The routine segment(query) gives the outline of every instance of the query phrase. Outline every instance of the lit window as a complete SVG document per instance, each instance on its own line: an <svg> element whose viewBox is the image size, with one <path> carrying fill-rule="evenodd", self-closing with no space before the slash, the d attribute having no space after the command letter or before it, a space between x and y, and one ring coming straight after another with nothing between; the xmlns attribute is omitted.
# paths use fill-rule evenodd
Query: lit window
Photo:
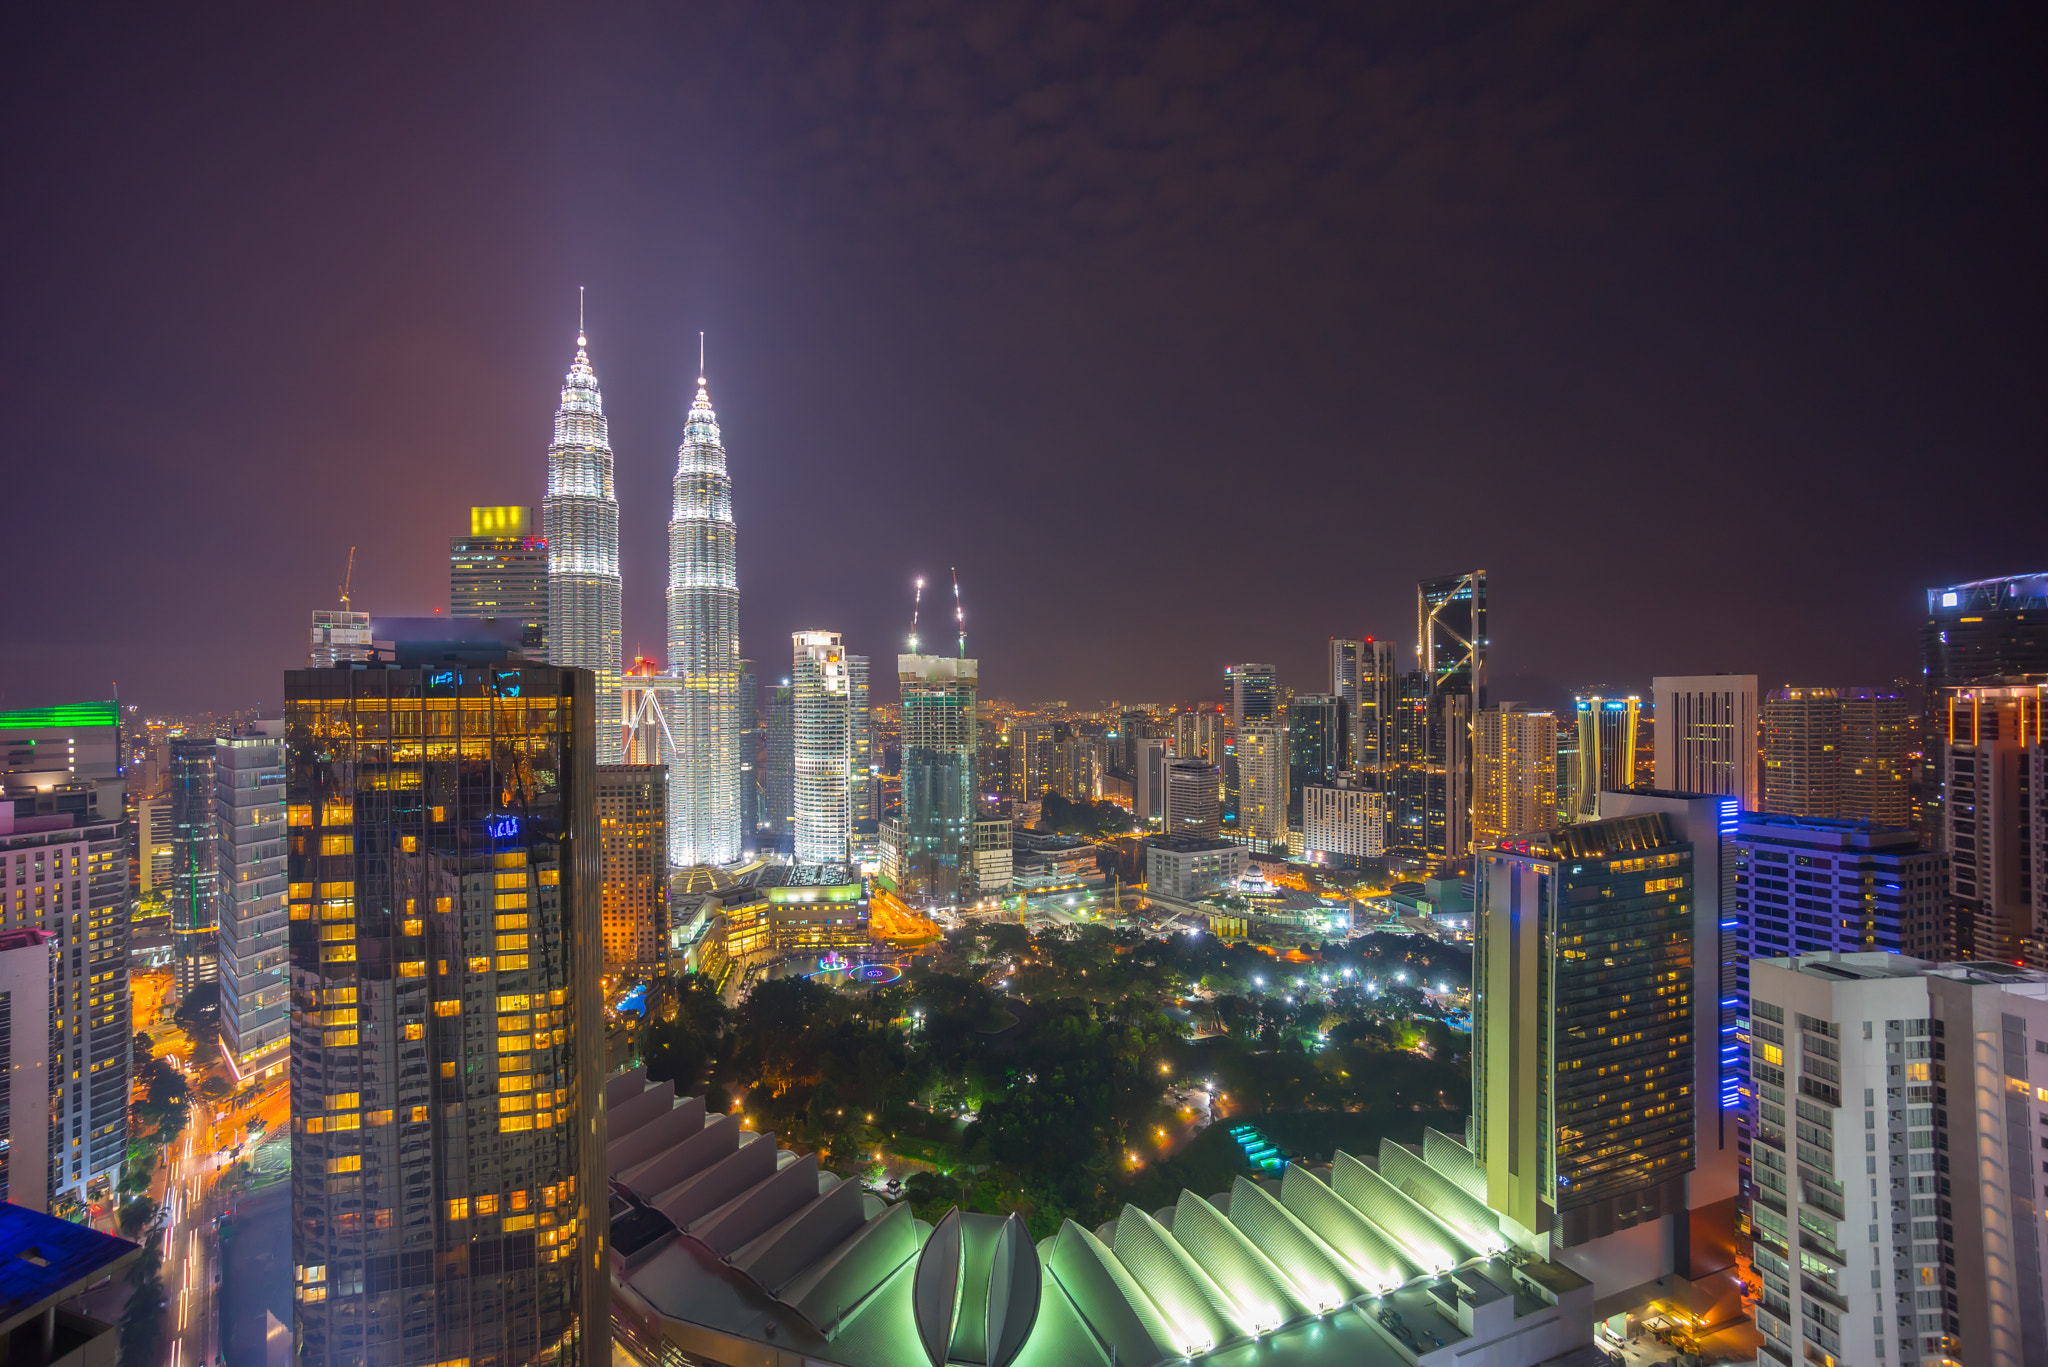
<svg viewBox="0 0 2048 1367"><path fill-rule="evenodd" d="M461 1001L456 999L436 1000L433 1004L434 1014L439 1017L452 1017L459 1016L461 1011Z"/></svg>
<svg viewBox="0 0 2048 1367"><path fill-rule="evenodd" d="M469 1203L468 1198L452 1198L446 1202L446 1217L451 1220L467 1219L469 1214Z"/></svg>
<svg viewBox="0 0 2048 1367"><path fill-rule="evenodd" d="M468 971L479 973L489 971L491 965L488 957L474 957L468 960Z"/></svg>
<svg viewBox="0 0 2048 1367"><path fill-rule="evenodd" d="M425 1123L429 1120L428 1106L421 1105L412 1107L409 1114L409 1120L414 1123Z"/></svg>
<svg viewBox="0 0 2048 1367"><path fill-rule="evenodd" d="M327 1172L331 1175L361 1171L362 1163L360 1155L343 1155L327 1159Z"/></svg>
<svg viewBox="0 0 2048 1367"><path fill-rule="evenodd" d="M497 970L502 971L515 971L524 970L529 967L529 956L525 954L512 954L499 957L497 961Z"/></svg>
<svg viewBox="0 0 2048 1367"><path fill-rule="evenodd" d="M403 1039L410 1041L417 1041L424 1038L424 1026L419 1023L408 1023L403 1028Z"/></svg>
<svg viewBox="0 0 2048 1367"><path fill-rule="evenodd" d="M474 1197L474 1205L475 1213L480 1216L496 1214L498 1206L498 1198L494 1195L485 1194Z"/></svg>

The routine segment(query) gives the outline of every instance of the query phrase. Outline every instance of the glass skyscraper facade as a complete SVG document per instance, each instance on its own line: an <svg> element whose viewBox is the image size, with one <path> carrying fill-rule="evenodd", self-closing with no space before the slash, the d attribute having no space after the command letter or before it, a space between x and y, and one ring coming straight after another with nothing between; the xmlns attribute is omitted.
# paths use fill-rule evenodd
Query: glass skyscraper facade
<svg viewBox="0 0 2048 1367"><path fill-rule="evenodd" d="M622 763L621 677L623 670L619 552L619 509L614 486L614 463L599 386L587 354L587 339L579 333L575 357L565 378L548 456L547 489L541 516L548 557L547 656L553 664L592 670L596 687L595 740L598 763Z"/></svg>
<svg viewBox="0 0 2048 1367"><path fill-rule="evenodd" d="M907 654L897 656L901 699L903 890L907 896L938 904L957 904L971 870L976 812L974 782L979 737L975 709L979 663L973 659Z"/></svg>
<svg viewBox="0 0 2048 1367"><path fill-rule="evenodd" d="M607 1203L602 1083L600 868L593 747L594 679L589 671L507 662L291 671L285 674L295 1362L309 1365L604 1364L610 1353L609 1292L603 1266Z"/></svg>
<svg viewBox="0 0 2048 1367"><path fill-rule="evenodd" d="M284 1067L289 1057L289 985L286 958L286 825L282 722L258 721L250 733L215 741L213 764L213 810L217 880L216 894L221 994L220 1014L222 1043L239 1075L246 1077Z"/></svg>
<svg viewBox="0 0 2048 1367"><path fill-rule="evenodd" d="M668 632L669 673L683 684L671 697L670 726L675 748L670 758L668 842L671 866L735 863L741 856L741 665L739 647L736 539L731 482L719 427L701 376L678 454L669 527Z"/></svg>
<svg viewBox="0 0 2048 1367"><path fill-rule="evenodd" d="M1309 784L1328 784L1350 769L1350 706L1343 694L1298 694L1289 705L1287 717L1289 765L1288 820L1290 827L1300 828L1303 817L1303 791Z"/></svg>
<svg viewBox="0 0 2048 1367"><path fill-rule="evenodd" d="M171 741L169 790L173 828L171 916L174 991L181 1000L200 983L217 981L216 890L213 759L215 741L209 737L183 737Z"/></svg>
<svg viewBox="0 0 2048 1367"><path fill-rule="evenodd" d="M1432 869L1464 858L1471 852L1473 780L1471 735L1475 714L1487 706L1487 578L1483 569L1419 582L1417 601L1418 660L1426 687L1427 719L1423 836L1426 862Z"/></svg>
<svg viewBox="0 0 2048 1367"><path fill-rule="evenodd" d="M1475 926L1473 1086L1475 1157L1487 1172L1487 1204L1534 1234L1550 1233L1554 1245L1572 1246L1688 1207L1685 1176L1694 1168L1696 1124L1693 851L1662 813L1598 820L1503 842L1477 856L1478 903Z"/></svg>

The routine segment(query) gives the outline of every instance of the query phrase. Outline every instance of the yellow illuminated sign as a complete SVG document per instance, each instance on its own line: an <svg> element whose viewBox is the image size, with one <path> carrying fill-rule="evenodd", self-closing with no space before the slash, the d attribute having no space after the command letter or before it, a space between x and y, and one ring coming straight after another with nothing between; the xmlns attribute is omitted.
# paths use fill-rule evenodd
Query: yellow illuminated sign
<svg viewBox="0 0 2048 1367"><path fill-rule="evenodd" d="M521 506L502 507L471 507L471 536L526 536L529 532L530 508Z"/></svg>

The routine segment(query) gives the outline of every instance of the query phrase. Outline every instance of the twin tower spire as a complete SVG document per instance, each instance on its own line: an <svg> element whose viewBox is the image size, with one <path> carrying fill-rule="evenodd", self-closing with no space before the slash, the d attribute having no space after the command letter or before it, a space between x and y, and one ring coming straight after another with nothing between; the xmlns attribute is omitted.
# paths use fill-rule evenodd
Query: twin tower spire
<svg viewBox="0 0 2048 1367"><path fill-rule="evenodd" d="M660 680L635 680L659 688L663 718L662 757L667 763L669 865L732 864L742 856L740 671L736 540L731 484L717 419L709 399L700 336L700 368L677 459L669 533L667 605L667 669ZM621 583L618 546L619 509L613 478L614 461L579 302L577 350L563 385L550 452L542 522L549 549L549 652L552 663L591 669L595 675L598 763L623 763Z"/></svg>

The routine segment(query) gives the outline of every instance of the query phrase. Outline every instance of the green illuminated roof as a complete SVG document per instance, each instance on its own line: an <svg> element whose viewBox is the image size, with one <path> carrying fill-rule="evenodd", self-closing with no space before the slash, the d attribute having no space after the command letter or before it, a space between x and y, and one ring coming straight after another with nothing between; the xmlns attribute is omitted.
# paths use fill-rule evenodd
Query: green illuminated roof
<svg viewBox="0 0 2048 1367"><path fill-rule="evenodd" d="M80 727L114 727L118 719L118 705L112 701L66 704L49 707L21 709L0 713L0 731L10 731Z"/></svg>

